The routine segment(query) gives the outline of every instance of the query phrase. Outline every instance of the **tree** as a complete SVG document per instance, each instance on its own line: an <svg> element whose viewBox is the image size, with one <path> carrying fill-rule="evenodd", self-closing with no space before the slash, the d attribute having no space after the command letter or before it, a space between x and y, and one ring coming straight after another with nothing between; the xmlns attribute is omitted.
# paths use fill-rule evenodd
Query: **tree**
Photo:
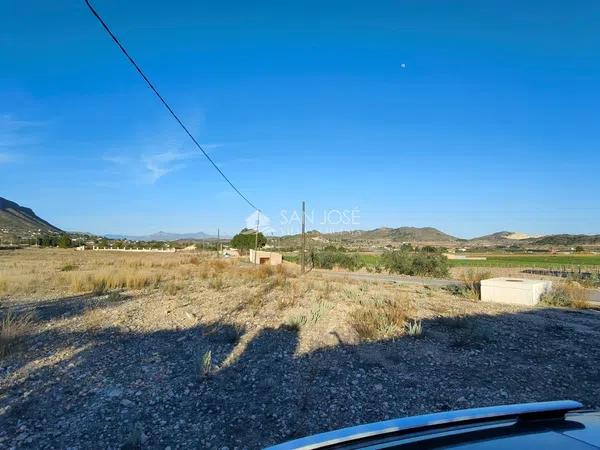
<svg viewBox="0 0 600 450"><path fill-rule="evenodd" d="M57 243L60 248L67 248L71 247L72 243L72 242L69 236L65 234L62 234L58 239Z"/></svg>
<svg viewBox="0 0 600 450"><path fill-rule="evenodd" d="M256 232L252 230L244 228L243 230L232 238L230 242L231 247L235 248L239 250L247 250L255 248L256 236ZM261 248L266 245L267 241L266 237L262 233L258 232L258 248Z"/></svg>
<svg viewBox="0 0 600 450"><path fill-rule="evenodd" d="M575 247L575 252L583 252L584 250L585 249L581 246L579 245Z"/></svg>

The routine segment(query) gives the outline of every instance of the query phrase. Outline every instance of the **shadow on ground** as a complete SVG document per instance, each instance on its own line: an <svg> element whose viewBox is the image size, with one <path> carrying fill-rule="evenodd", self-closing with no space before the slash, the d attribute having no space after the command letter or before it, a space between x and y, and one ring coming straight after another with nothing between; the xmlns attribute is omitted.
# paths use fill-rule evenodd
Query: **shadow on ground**
<svg viewBox="0 0 600 450"><path fill-rule="evenodd" d="M92 333L66 333L43 329L28 338L30 350L12 355L0 364L0 446L103 448L257 448L310 434L355 424L429 412L476 406L571 398L592 406L600 406L600 386L598 313L543 309L523 313L423 321L424 336L418 338L406 336L393 340L355 345L343 343L306 354L297 354L299 331L285 328L259 330L251 339L243 337L244 330L224 322L186 329L136 333L114 328ZM210 349L214 366L210 377L202 376L202 358ZM62 311L49 305L39 317L63 316ZM66 349L72 349L60 360L55 357ZM73 299L74 310L82 307Z"/></svg>
<svg viewBox="0 0 600 450"><path fill-rule="evenodd" d="M82 315L90 310L108 308L116 306L121 303L131 300L131 296L127 294L121 293L115 291L112 295L97 296L90 294L86 294L63 297L59 299L51 299L40 301L21 302L17 305L5 306L0 306L0 314L9 310L18 315L28 314L34 322L39 323L47 322L59 319L66 319Z"/></svg>

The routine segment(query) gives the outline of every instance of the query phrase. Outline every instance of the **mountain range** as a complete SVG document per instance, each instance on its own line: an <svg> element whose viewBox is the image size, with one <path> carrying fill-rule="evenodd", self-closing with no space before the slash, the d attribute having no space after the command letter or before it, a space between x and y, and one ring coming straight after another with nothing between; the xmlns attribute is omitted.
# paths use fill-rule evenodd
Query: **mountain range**
<svg viewBox="0 0 600 450"><path fill-rule="evenodd" d="M426 243L457 246L462 245L504 245L508 246L516 243L533 246L555 246L600 245L600 234L593 235L573 234L561 234L542 236L534 236L512 231L502 231L487 235L470 239L463 239L450 235L432 227L382 227L371 230L362 230L327 233L322 233L318 231L311 231L307 233L309 238L324 245L348 243L363 245L368 245L372 243L399 243L406 242L422 244ZM0 197L0 236L28 237L42 234L57 233L65 232L37 216L32 209L20 205L13 201ZM109 234L104 237L111 239L124 239L142 241L210 240L218 237L204 232L182 233L173 233L161 231L147 235L131 235ZM300 239L300 234L280 237L280 245L296 245ZM222 235L222 240L230 237Z"/></svg>
<svg viewBox="0 0 600 450"><path fill-rule="evenodd" d="M497 245L508 246L516 244L531 246L564 246L587 245L600 245L600 235L582 235L562 234L541 236L512 231L502 231L470 239L464 239L453 236L431 227L402 227L396 228L382 227L371 230L360 230L330 233L322 233L318 231L312 231L308 233L309 238L324 245L333 244L344 244L363 245L395 243L412 243L457 246L463 245L474 246L492 246ZM300 234L281 237L281 245L296 245L301 238Z"/></svg>
<svg viewBox="0 0 600 450"><path fill-rule="evenodd" d="M62 230L37 216L32 209L20 205L7 199L0 197L0 235L22 237L28 237L41 234L56 233L62 233Z"/></svg>
<svg viewBox="0 0 600 450"><path fill-rule="evenodd" d="M125 239L133 241L166 241L189 240L210 240L217 239L217 235L211 235L203 232L187 233L172 233L161 231L147 235L131 235L109 234L105 235L106 238L111 239L118 239L120 240ZM222 239L228 239L228 236L221 236Z"/></svg>

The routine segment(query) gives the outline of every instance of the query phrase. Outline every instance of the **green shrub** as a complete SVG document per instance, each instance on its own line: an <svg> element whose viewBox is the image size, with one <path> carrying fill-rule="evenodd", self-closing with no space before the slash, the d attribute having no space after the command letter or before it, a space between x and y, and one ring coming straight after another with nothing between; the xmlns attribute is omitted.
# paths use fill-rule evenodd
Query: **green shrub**
<svg viewBox="0 0 600 450"><path fill-rule="evenodd" d="M418 275L438 277L443 277L448 275L448 265L447 258L441 254L424 252L412 253L405 250L398 251L386 251L382 257L382 264L389 273L394 273L410 275Z"/></svg>
<svg viewBox="0 0 600 450"><path fill-rule="evenodd" d="M337 251L314 251L309 254L309 262L313 267L325 269L332 269L336 267L347 269L351 271L357 270L364 266L364 262L361 260L360 255L353 253L348 253Z"/></svg>
<svg viewBox="0 0 600 450"><path fill-rule="evenodd" d="M588 294L585 288L578 283L569 281L556 284L553 287L550 291L543 294L540 299L540 303L550 306L569 307L580 309L584 309L589 307L588 298Z"/></svg>

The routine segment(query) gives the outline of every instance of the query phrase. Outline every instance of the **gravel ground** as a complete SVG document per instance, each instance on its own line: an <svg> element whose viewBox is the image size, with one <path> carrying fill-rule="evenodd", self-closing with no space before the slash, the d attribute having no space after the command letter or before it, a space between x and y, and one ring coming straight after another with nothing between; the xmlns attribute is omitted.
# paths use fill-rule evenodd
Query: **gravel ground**
<svg viewBox="0 0 600 450"><path fill-rule="evenodd" d="M372 421L459 408L568 398L581 401L588 407L600 407L600 312L490 305L458 299L440 290L421 287L404 287L416 303L424 330L422 337L401 336L382 342L360 343L345 322L345 307L335 294L350 289L356 292L395 292L399 287L365 287L365 283L337 282L326 287L331 293L329 313L299 329L282 325L288 312L266 306L260 314L241 308L228 288L218 292L196 285L170 296L150 289L113 297L77 296L34 300L23 298L5 300L3 308L35 313L35 328L15 352L0 360L0 448L130 448L175 449L179 448L254 449L314 433ZM204 377L200 361L210 349L213 363L211 373ZM306 281L307 289L317 289L321 280Z"/></svg>

